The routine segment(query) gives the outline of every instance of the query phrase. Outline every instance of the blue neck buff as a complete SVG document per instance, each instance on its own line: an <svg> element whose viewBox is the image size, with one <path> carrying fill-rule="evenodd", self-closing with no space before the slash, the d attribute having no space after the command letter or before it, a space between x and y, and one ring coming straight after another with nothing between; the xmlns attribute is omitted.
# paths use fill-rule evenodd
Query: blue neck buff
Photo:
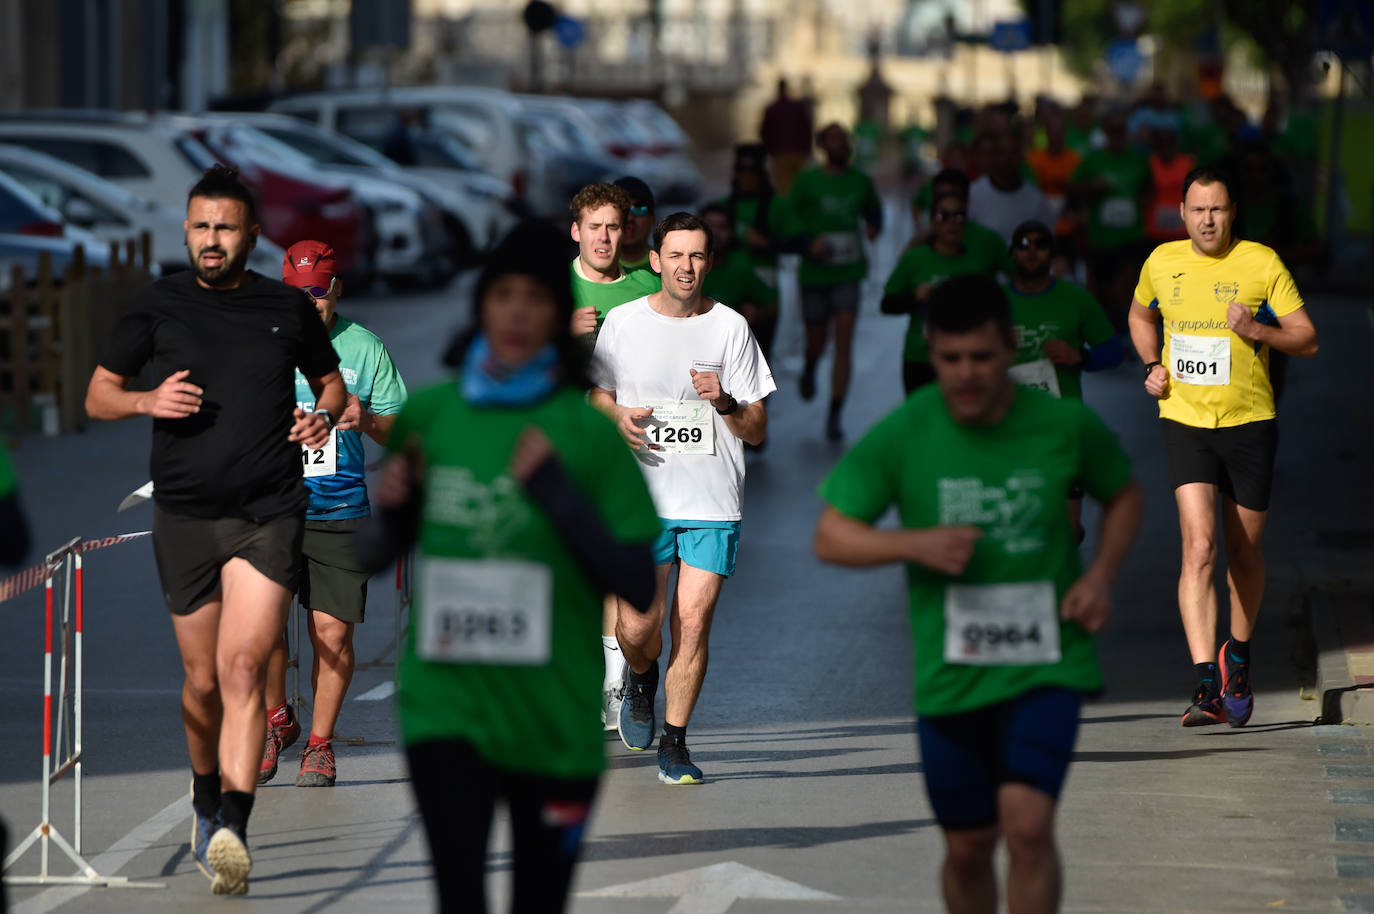
<svg viewBox="0 0 1374 914"><path fill-rule="evenodd" d="M470 345L461 370L461 391L465 400L475 406L528 406L546 398L557 386L559 366L557 348L552 344L546 345L533 359L521 366L508 368L497 361L484 334L479 333Z"/></svg>

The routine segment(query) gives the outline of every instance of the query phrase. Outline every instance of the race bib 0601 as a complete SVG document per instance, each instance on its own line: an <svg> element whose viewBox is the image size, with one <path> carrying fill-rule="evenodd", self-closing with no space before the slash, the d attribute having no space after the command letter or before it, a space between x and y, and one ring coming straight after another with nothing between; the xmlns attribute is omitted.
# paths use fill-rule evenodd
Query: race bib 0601
<svg viewBox="0 0 1374 914"><path fill-rule="evenodd" d="M1175 334L1170 337L1170 374L1173 379L1183 383L1210 386L1224 386L1229 384L1231 368L1231 341L1229 336L1198 336Z"/></svg>
<svg viewBox="0 0 1374 914"><path fill-rule="evenodd" d="M1059 625L1054 586L1051 581L1020 583L947 586L945 592L945 659L947 663L963 665L1040 665L1057 663L1060 658Z"/></svg>
<svg viewBox="0 0 1374 914"><path fill-rule="evenodd" d="M836 266L845 266L860 262L863 257L863 244L857 231L825 233L821 236L825 241L829 250L826 260L828 264Z"/></svg>
<svg viewBox="0 0 1374 914"><path fill-rule="evenodd" d="M321 448L314 449L301 445L301 453L303 475L308 478L334 475L337 471L337 429L331 429L328 439Z"/></svg>
<svg viewBox="0 0 1374 914"><path fill-rule="evenodd" d="M644 402L644 406L653 408L653 413L645 423L646 439L649 449L678 454L714 454L714 407L707 401L652 400Z"/></svg>
<svg viewBox="0 0 1374 914"><path fill-rule="evenodd" d="M1009 370L1009 374L1014 382L1020 385L1041 390L1051 394L1055 398L1061 398L1061 391L1056 371L1052 362L1048 359L1041 359L1030 362L1014 365Z"/></svg>
<svg viewBox="0 0 1374 914"><path fill-rule="evenodd" d="M521 560L424 558L420 566L421 598L417 604L416 651L422 659L438 662L542 666L551 660L552 626L552 570L545 564Z"/></svg>

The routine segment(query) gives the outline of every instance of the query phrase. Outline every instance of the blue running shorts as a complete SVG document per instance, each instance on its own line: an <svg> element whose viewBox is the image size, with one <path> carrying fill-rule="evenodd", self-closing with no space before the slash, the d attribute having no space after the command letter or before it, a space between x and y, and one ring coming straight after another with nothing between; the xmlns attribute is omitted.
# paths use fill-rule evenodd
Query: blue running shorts
<svg viewBox="0 0 1374 914"><path fill-rule="evenodd" d="M661 565L680 561L695 568L729 577L734 573L741 529L741 521L698 521L659 518L663 531L653 545L655 563Z"/></svg>
<svg viewBox="0 0 1374 914"><path fill-rule="evenodd" d="M920 718L916 728L928 796L938 822L947 830L986 828L997 823L997 790L1004 783L1024 783L1058 799L1074 749L1081 701L1081 693L1065 688L1052 687L1033 690L1002 703L959 714Z"/></svg>

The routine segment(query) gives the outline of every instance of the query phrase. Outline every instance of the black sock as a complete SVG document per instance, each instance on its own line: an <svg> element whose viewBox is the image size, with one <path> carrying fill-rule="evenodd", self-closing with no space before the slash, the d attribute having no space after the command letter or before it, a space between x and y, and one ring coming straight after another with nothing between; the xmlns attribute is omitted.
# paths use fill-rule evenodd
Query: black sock
<svg viewBox="0 0 1374 914"><path fill-rule="evenodd" d="M1226 648L1227 659L1228 663L1239 665L1245 665L1249 663L1250 657L1250 642L1237 640L1233 636L1228 642Z"/></svg>
<svg viewBox="0 0 1374 914"><path fill-rule="evenodd" d="M665 722L660 741L660 748L664 747L673 743L685 744L687 731L686 727L679 727Z"/></svg>
<svg viewBox="0 0 1374 914"><path fill-rule="evenodd" d="M841 400L831 399L829 406L829 414L832 419L838 417L842 409L843 401Z"/></svg>
<svg viewBox="0 0 1374 914"><path fill-rule="evenodd" d="M217 769L207 774L200 774L193 771L192 800L194 810L203 817L211 818L219 813L221 806L221 777Z"/></svg>
<svg viewBox="0 0 1374 914"><path fill-rule="evenodd" d="M819 358L805 358L804 363L803 374L807 376L814 375L819 361Z"/></svg>
<svg viewBox="0 0 1374 914"><path fill-rule="evenodd" d="M1194 664L1194 668L1199 686L1205 689L1209 697L1215 696L1218 691L1218 669L1215 663L1206 662Z"/></svg>
<svg viewBox="0 0 1374 914"><path fill-rule="evenodd" d="M628 678L628 684L632 687L642 687L652 689L656 688L658 681L658 667L657 663L653 663L647 671L641 674L634 671L632 667L627 666Z"/></svg>
<svg viewBox="0 0 1374 914"><path fill-rule="evenodd" d="M229 790L222 792L221 818L223 825L232 829L242 838L246 835L246 825L254 803L254 795L246 792Z"/></svg>

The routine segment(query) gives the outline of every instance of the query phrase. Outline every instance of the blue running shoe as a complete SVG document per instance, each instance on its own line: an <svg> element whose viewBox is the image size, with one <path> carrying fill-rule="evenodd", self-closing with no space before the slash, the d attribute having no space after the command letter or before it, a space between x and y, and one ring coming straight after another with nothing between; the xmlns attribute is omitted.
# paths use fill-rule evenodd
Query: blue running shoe
<svg viewBox="0 0 1374 914"><path fill-rule="evenodd" d="M218 816L206 817L193 809L192 834L191 833L190 847L197 866L206 877L213 880L216 876L208 860L208 848L212 835L219 827Z"/></svg>
<svg viewBox="0 0 1374 914"><path fill-rule="evenodd" d="M211 888L213 893L219 895L242 895L248 892L248 878L252 863L244 838L230 827L222 826L214 832L207 849L208 861L215 873Z"/></svg>
<svg viewBox="0 0 1374 914"><path fill-rule="evenodd" d="M658 751L659 779L662 783L675 786L700 784L704 779L701 770L692 763L689 751L684 742L673 741L660 746Z"/></svg>
<svg viewBox="0 0 1374 914"><path fill-rule="evenodd" d="M619 714L618 732L625 746L634 751L644 751L652 744L656 729L656 722L654 706L659 675L658 663L656 659L648 672L639 677L627 668L627 680Z"/></svg>
<svg viewBox="0 0 1374 914"><path fill-rule="evenodd" d="M1221 647L1218 657L1218 667L1223 683L1221 698L1228 724L1232 727L1242 727L1247 723L1253 713L1253 695L1249 684L1248 663L1237 663L1228 658L1228 648L1231 642L1229 638Z"/></svg>

